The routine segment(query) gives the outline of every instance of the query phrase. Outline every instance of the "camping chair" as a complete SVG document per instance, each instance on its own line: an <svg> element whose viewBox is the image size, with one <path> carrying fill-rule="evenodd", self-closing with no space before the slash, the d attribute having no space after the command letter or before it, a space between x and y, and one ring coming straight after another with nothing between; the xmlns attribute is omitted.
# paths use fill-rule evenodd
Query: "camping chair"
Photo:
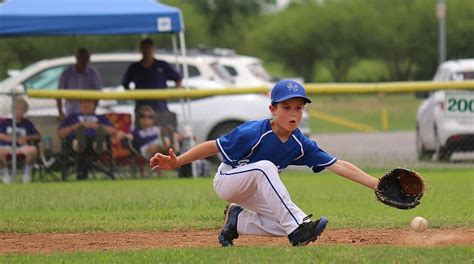
<svg viewBox="0 0 474 264"><path fill-rule="evenodd" d="M127 139L123 139L116 136L111 139L112 151L112 155L115 167L121 167L129 166L129 175L135 178L137 173L136 157L136 153L132 149ZM132 119L131 114L125 113L107 113L105 115L114 126L117 130L127 134L131 133ZM127 176L127 170L117 169L117 176L124 178L128 177Z"/></svg>
<svg viewBox="0 0 474 264"><path fill-rule="evenodd" d="M42 136L42 141L32 142L38 150L37 161L34 167L32 177L34 182L37 178L41 181L46 181L47 178L52 178L55 182L60 180L59 174L62 172L62 167L60 161L61 145L61 141L57 135L57 128L59 124L58 118L55 116L43 115L45 116L29 116L28 119L35 124L36 127Z"/></svg>
<svg viewBox="0 0 474 264"><path fill-rule="evenodd" d="M96 172L100 172L104 174L111 179L115 179L115 169L114 162L112 154L112 142L110 136L106 135L105 140L106 148L104 152L100 154L93 150L91 146L88 146L85 150L89 155L80 154L73 149L72 140L65 139L61 139L61 153L59 158L62 166L62 180L65 181L67 180L72 171L76 171L78 163L81 162L81 164L88 167L88 170L93 177L97 178ZM79 160L82 156L83 159Z"/></svg>
<svg viewBox="0 0 474 264"><path fill-rule="evenodd" d="M55 160L51 159L47 160L41 151L40 144L40 140L29 140L28 144L36 147L37 153L36 160L33 166L31 174L31 181L33 182L38 179L44 182L47 176L51 177L54 181L58 181L59 179L52 171L52 165ZM21 153L16 153L16 166L17 170L22 170L25 165L26 158L25 154ZM8 168L12 169L12 159L14 154L9 154L5 157L8 164ZM10 174L16 178L16 175L14 175Z"/></svg>

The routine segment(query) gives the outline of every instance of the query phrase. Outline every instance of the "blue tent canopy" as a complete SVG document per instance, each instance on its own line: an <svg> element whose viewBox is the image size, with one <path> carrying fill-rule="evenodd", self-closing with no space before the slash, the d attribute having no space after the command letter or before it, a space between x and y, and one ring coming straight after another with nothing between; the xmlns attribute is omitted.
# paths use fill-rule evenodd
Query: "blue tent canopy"
<svg viewBox="0 0 474 264"><path fill-rule="evenodd" d="M0 5L0 36L29 36L77 35L131 34L155 33L173 33L185 31L181 11L177 8L150 0L10 0Z"/></svg>

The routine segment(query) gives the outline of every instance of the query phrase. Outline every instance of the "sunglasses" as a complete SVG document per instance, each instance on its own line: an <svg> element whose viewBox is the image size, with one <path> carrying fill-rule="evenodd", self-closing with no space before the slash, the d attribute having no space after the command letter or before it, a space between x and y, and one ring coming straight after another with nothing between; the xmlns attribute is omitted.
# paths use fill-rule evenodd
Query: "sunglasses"
<svg viewBox="0 0 474 264"><path fill-rule="evenodd" d="M141 114L140 117L143 118L154 119L154 115L145 115Z"/></svg>

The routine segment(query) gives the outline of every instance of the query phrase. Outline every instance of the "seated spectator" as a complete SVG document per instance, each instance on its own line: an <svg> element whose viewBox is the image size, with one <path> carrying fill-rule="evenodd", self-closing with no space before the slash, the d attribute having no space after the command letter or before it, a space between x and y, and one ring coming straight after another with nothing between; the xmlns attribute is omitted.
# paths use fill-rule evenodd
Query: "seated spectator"
<svg viewBox="0 0 474 264"><path fill-rule="evenodd" d="M28 110L28 104L24 98L17 98L15 102L16 103L15 116L14 116L16 123L16 142L17 150L15 155L23 155L25 158L25 163L22 181L25 183L31 182L31 173L38 154L36 146L28 145L29 141L37 140L39 141L41 137L33 123L26 118L26 113ZM1 121L0 126L0 173L5 184L9 183L16 178L14 174L13 180L9 174L7 163L7 157L12 155L13 151L12 145L13 137L13 118L8 118Z"/></svg>
<svg viewBox="0 0 474 264"><path fill-rule="evenodd" d="M138 109L137 125L138 127L134 129L132 136L133 140L133 145L135 149L139 150L143 157L148 160L150 158L157 152L167 153L168 149L172 147L174 140L174 131L165 130L156 125L156 114L152 107L148 106L143 106Z"/></svg>
<svg viewBox="0 0 474 264"><path fill-rule="evenodd" d="M61 123L57 132L59 137L66 140L68 146L72 146L72 150L78 154L77 171L77 180L83 180L88 178L89 165L94 157L93 152L100 156L106 149L106 136L114 136L117 131L109 120L104 116L95 114L95 110L99 102L90 100L81 100L79 106L79 113L73 113L65 118Z"/></svg>

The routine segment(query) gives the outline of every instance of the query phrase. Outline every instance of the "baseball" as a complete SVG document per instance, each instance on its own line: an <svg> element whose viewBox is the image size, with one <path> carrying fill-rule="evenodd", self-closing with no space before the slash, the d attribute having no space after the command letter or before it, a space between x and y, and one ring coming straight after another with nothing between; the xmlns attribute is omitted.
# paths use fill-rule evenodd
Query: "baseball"
<svg viewBox="0 0 474 264"><path fill-rule="evenodd" d="M426 230L428 226L428 223L426 219L422 217L418 216L413 219L410 225L411 229L414 231L418 232L422 232Z"/></svg>

